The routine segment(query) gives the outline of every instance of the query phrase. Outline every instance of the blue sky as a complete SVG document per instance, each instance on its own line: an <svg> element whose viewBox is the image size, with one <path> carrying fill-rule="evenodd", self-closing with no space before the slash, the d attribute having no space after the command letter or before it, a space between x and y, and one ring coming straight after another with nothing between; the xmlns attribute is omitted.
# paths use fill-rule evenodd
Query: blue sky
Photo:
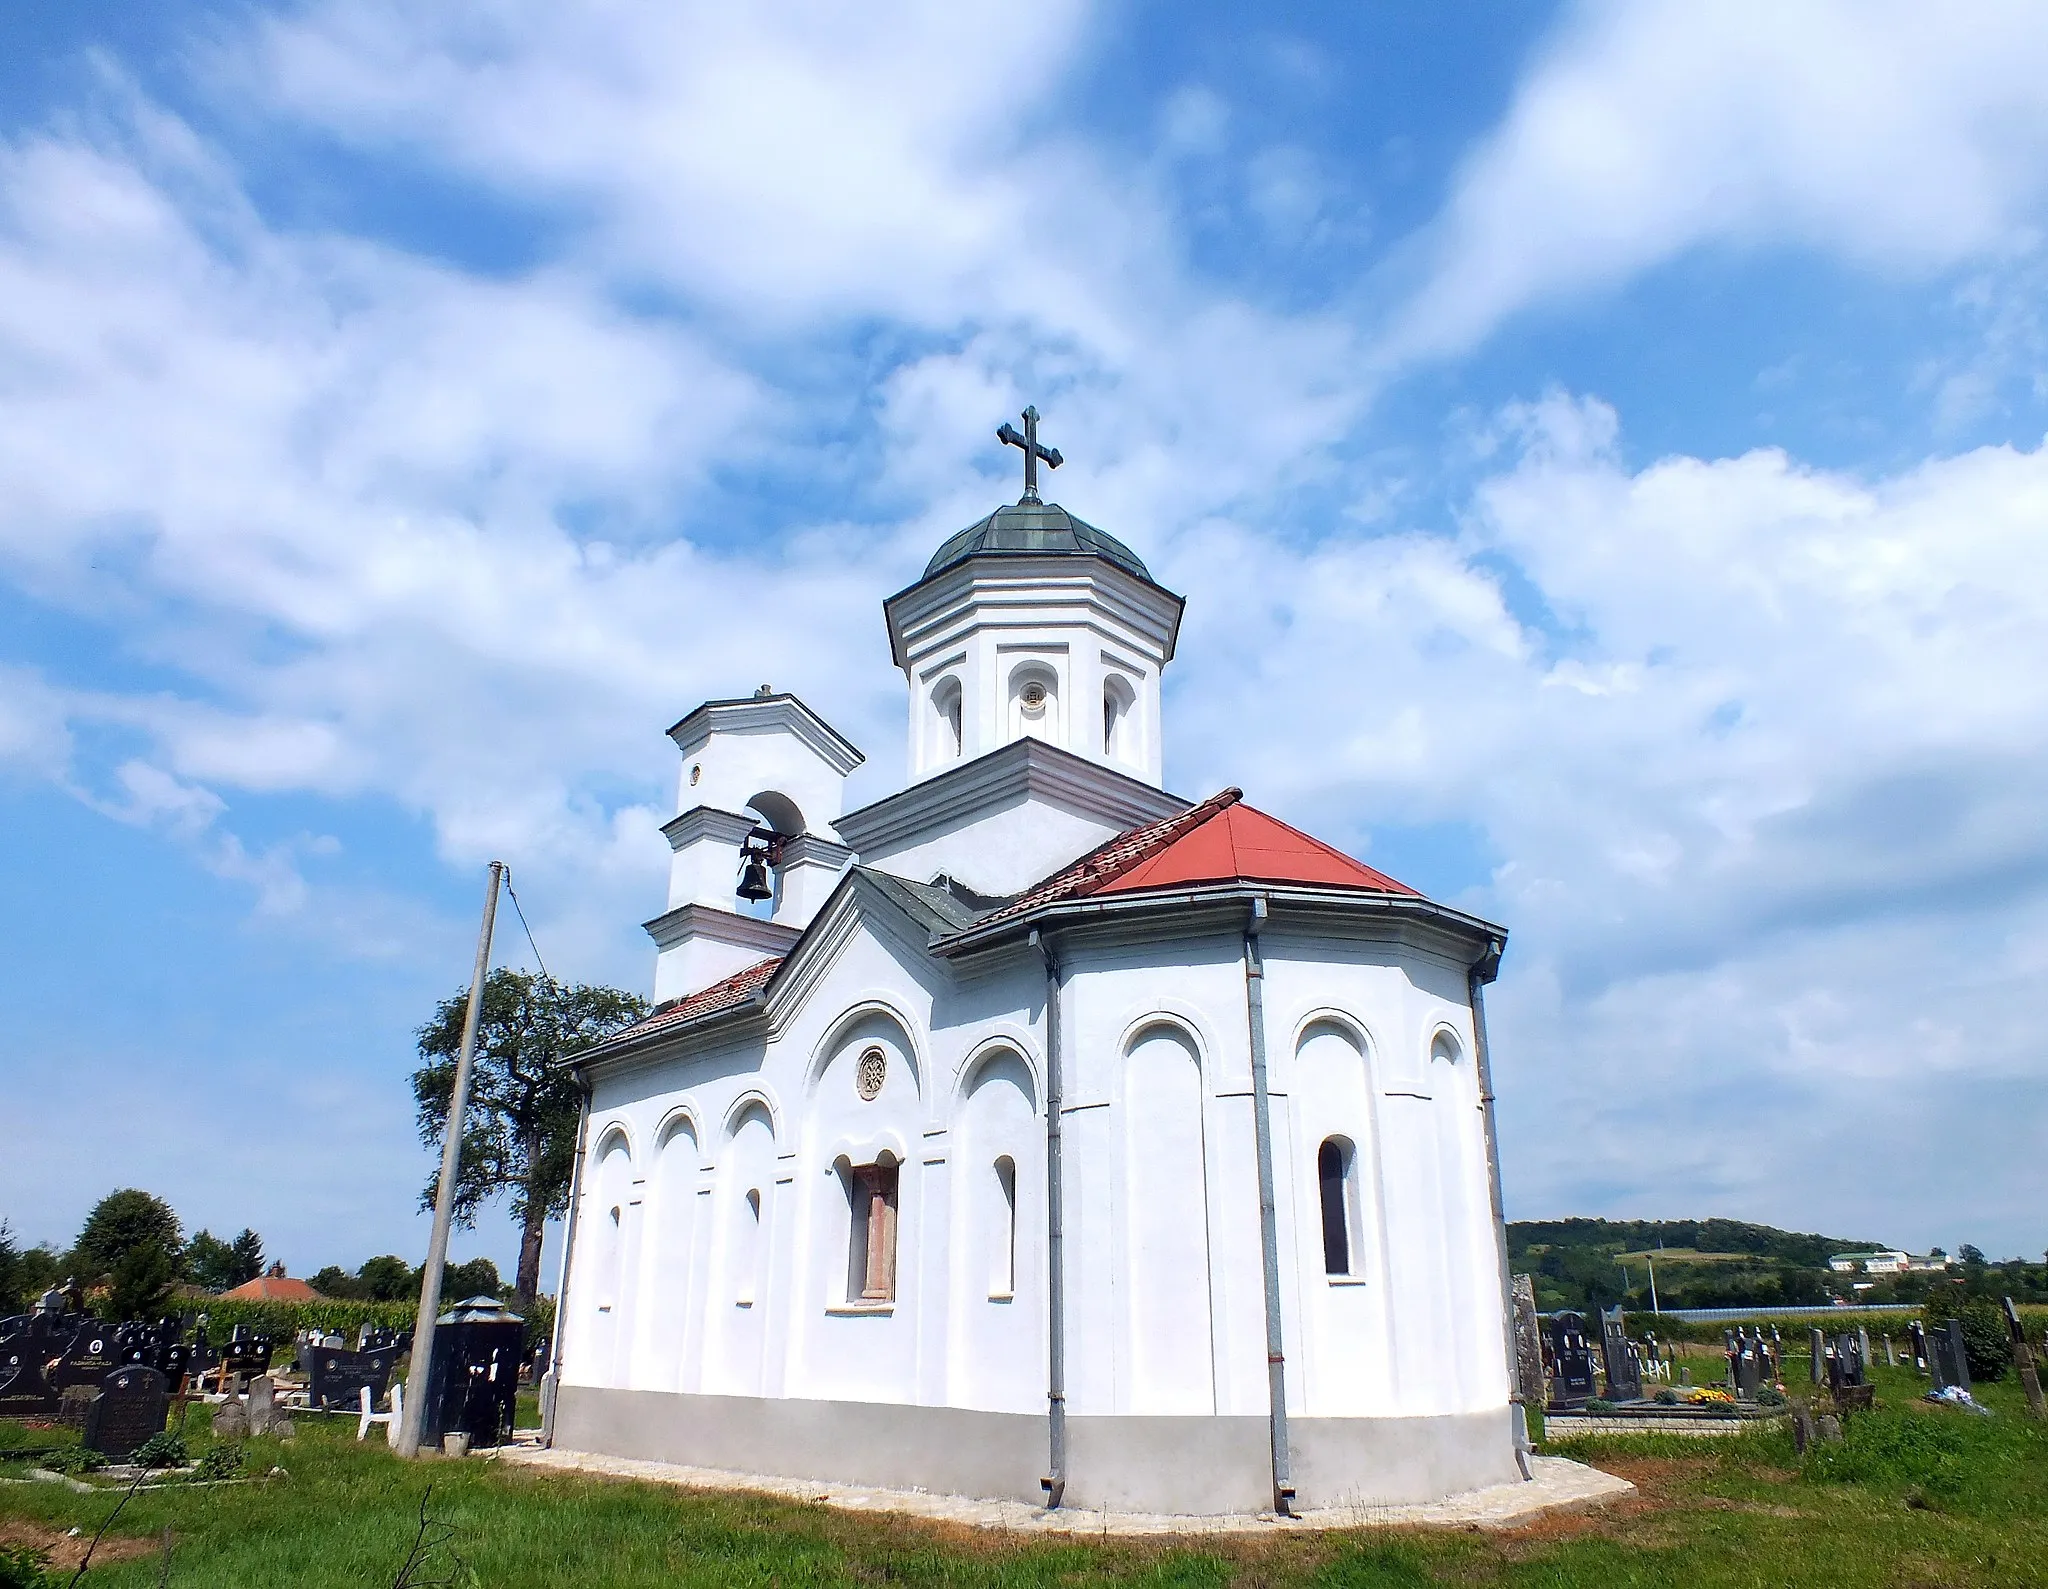
<svg viewBox="0 0 2048 1589"><path fill-rule="evenodd" d="M702 697L794 687L870 753L857 799L900 780L902 710L878 611L940 539L1015 491L993 425L1034 400L1067 458L1052 495L1131 542L1191 606L1168 690L1168 784L1193 796L1223 785L1514 931L1493 1012L1511 1214L1729 1215L1900 1243L2038 1253L2048 921L2048 550L2048 262L2048 23L2033 6L1039 7L1026 23L939 5L870 9L343 3L125 7L30 0L0 28L0 1072L0 1211L26 1239L65 1241L104 1190L141 1183L217 1232L253 1224L296 1272L421 1245L407 1088L412 1030L464 976L484 861L506 858L555 972L645 988L674 769L661 730ZM510 1260L510 1228L488 1221L466 1248Z"/></svg>

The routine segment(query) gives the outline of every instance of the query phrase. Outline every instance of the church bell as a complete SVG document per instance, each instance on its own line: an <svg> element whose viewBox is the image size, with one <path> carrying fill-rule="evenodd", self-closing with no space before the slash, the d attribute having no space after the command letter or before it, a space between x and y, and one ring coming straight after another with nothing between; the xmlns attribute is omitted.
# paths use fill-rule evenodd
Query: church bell
<svg viewBox="0 0 2048 1589"><path fill-rule="evenodd" d="M738 897L751 901L764 901L773 897L774 890L765 854L758 852L748 852L737 891Z"/></svg>

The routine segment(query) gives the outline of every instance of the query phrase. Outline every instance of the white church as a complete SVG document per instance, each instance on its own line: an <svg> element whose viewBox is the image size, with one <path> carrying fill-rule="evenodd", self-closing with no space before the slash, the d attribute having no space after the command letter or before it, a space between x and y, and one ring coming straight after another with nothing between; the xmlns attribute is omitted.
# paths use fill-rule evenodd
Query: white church
<svg viewBox="0 0 2048 1589"><path fill-rule="evenodd" d="M1514 1403L1481 988L1495 975L1505 932L1415 891L1246 804L1233 788L1194 804L1163 789L1162 673L1173 659L1183 606L1124 544L1038 497L1036 412L1026 411L1024 496L946 541L917 582L883 602L892 657L909 684L909 782L900 792L847 812L842 789L862 754L794 695L769 692L699 705L670 730L682 763L667 909L653 919L656 1011L580 1062L589 1099L572 1199L550 1429L557 1447L760 1474L1122 1511L1214 1515L1428 1500L1522 1477L1521 1408Z"/></svg>

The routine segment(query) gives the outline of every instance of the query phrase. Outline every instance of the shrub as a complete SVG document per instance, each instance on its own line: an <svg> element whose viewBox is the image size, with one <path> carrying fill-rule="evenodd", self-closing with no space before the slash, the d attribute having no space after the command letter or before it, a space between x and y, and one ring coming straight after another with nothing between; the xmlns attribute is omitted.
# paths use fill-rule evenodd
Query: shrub
<svg viewBox="0 0 2048 1589"><path fill-rule="evenodd" d="M1787 1397L1774 1386L1767 1385L1760 1387L1756 1398L1759 1405L1767 1407L1781 1407L1787 1404Z"/></svg>
<svg viewBox="0 0 2048 1589"><path fill-rule="evenodd" d="M1928 1331L1945 1328L1950 1318L1961 1320L1967 1366L1973 1381L1996 1381L2012 1363L2012 1350L2007 1326L2000 1307L1989 1299L1950 1295L1931 1297L1924 1314Z"/></svg>
<svg viewBox="0 0 2048 1589"><path fill-rule="evenodd" d="M42 1589L57 1582L47 1570L49 1552L24 1545L0 1544L0 1589Z"/></svg>
<svg viewBox="0 0 2048 1589"><path fill-rule="evenodd" d="M1659 1388L1653 1399L1657 1404L1669 1406L1678 1404L1679 1399L1675 1390L1669 1387Z"/></svg>
<svg viewBox="0 0 2048 1589"><path fill-rule="evenodd" d="M1589 1414L1599 1415L1613 1413L1616 1409L1616 1403L1606 1398L1589 1398L1585 1408Z"/></svg>
<svg viewBox="0 0 2048 1589"><path fill-rule="evenodd" d="M196 1481L217 1482L234 1478L240 1473L244 1459L242 1446L232 1443L216 1443L201 1454L192 1477Z"/></svg>
<svg viewBox="0 0 2048 1589"><path fill-rule="evenodd" d="M56 1453L43 1460L42 1466L51 1471L66 1474L74 1474L96 1472L108 1466L111 1460L104 1454L89 1447L79 1446Z"/></svg>
<svg viewBox="0 0 2048 1589"><path fill-rule="evenodd" d="M132 1459L135 1463L150 1467L166 1468L183 1466L188 1460L188 1452L185 1440L175 1432L165 1429L152 1436L137 1449Z"/></svg>

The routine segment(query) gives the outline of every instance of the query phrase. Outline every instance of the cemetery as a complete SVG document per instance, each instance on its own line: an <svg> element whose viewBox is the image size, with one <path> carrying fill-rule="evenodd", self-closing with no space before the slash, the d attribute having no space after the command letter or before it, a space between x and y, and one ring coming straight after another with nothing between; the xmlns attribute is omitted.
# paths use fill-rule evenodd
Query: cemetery
<svg viewBox="0 0 2048 1589"><path fill-rule="evenodd" d="M1824 1339L1817 1386L1808 1334L1751 1325L1736 1334L1737 1395L1751 1373L1781 1372L1791 1410L1705 1442L1657 1432L1562 1437L1545 1427L1539 1445L1632 1480L1637 1493L1621 1503L1503 1531L1360 1528L1318 1532L1270 1522L1257 1532L1057 1539L948 1527L767 1497L541 1472L489 1456L402 1465L377 1429L358 1440L355 1417L278 1413L274 1388L265 1426L249 1386L235 1403L192 1395L183 1412L184 1472L129 1496L89 1576L104 1585L331 1586L391 1583L420 1535L421 1508L451 1531L430 1564L438 1577L461 1566L494 1589L585 1581L633 1586L797 1583L1418 1585L1436 1582L1565 1585L1671 1581L1703 1586L1753 1584L1758 1560L1770 1561L1770 1583L1890 1586L1908 1561L1922 1583L2037 1583L2048 1535L2048 1426L2033 1419L2018 1375L1967 1381L1985 1415L1928 1400L1969 1375L1947 1331L1898 1332L1889 1362L1879 1336L1866 1360L1853 1328ZM85 1431L73 1424L7 1417L0 1432L0 1544L56 1550L68 1562L123 1498L133 1465L64 1474L71 1484L34 1479L53 1446L81 1449ZM161 1370L137 1361L108 1370L135 1376L99 1422L121 1445L155 1418ZM1563 1330L1565 1392L1610 1390L1599 1320ZM1642 1389L1702 1380L1727 1346L1659 1341ZM311 1380L284 1364L311 1350L272 1349L271 1381ZM1860 1369L1869 1405L1836 1412ZM531 1389L519 1391L518 1425L530 1429L539 1416ZM2043 1322L2029 1314L2030 1348L2040 1350ZM1803 1443L1798 1413L1821 1406Z"/></svg>

